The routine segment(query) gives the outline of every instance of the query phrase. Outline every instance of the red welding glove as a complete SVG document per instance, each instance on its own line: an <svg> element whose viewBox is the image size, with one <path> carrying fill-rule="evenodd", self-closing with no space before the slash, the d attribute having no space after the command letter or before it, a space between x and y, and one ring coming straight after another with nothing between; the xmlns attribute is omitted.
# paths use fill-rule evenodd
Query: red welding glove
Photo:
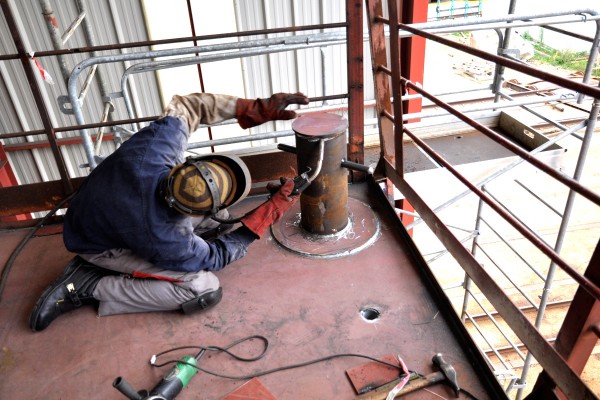
<svg viewBox="0 0 600 400"><path fill-rule="evenodd" d="M296 112L284 109L291 104L309 104L308 98L303 94L298 92L294 94L288 93L281 93L273 94L269 99L258 99L254 100L248 99L238 98L236 105L236 115L239 125L244 129L256 126L272 120L288 120L296 118Z"/></svg>
<svg viewBox="0 0 600 400"><path fill-rule="evenodd" d="M290 195L294 188L294 183L291 179L288 180L282 185L280 190L276 193L267 201L260 206L249 215L242 219L241 222L250 230L260 238L267 231L268 227L280 219L282 215L296 203L299 197Z"/></svg>

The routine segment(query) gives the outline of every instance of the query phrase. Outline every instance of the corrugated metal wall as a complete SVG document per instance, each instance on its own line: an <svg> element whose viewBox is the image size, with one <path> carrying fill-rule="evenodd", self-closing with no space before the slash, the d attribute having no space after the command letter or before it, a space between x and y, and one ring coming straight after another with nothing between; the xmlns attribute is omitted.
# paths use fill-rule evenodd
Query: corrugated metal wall
<svg viewBox="0 0 600 400"><path fill-rule="evenodd" d="M317 48L244 58L239 64L243 78L243 93L229 93L251 98L264 97L280 91L301 91L312 97L347 93L346 45L336 45L321 49ZM238 31L341 22L346 21L345 0L232 0ZM176 22L150 19L144 13L144 0L113 0L91 1L87 0L88 18L92 25L96 45L101 45L149 40L146 22L168 24ZM0 103L4 111L0 124L0 132L5 133L43 128L19 61L0 62ZM21 184L59 179L50 149L41 149L14 151L9 153L11 164ZM46 26L39 0L11 3L22 35L25 39L27 47L37 51L52 50L53 46ZM150 116L159 114L162 108L161 91L170 91L160 86L154 73L142 73L129 80L137 116ZM54 79L55 85L50 85L38 77L54 127L76 125L75 117L60 113L57 102L58 96L67 94L56 57L43 57L38 60ZM87 162L82 145L60 146L71 176L87 175L88 169L78 167ZM75 0L49 0L61 30L66 29L79 13ZM111 63L98 66L105 78L106 92L120 92L121 73L131 64ZM83 109L86 122L98 122L104 107L98 86L94 84L85 101ZM290 122L268 123L247 131L218 128L213 132L213 138L290 129ZM368 43L364 42L365 100L374 100ZM0 51L5 54L17 53L3 16L0 22ZM255 142L217 147L217 151L239 149L273 143L274 139ZM80 27L65 47L80 47L89 45ZM125 119L129 117L122 99L116 99L113 119ZM70 69L91 54L66 55ZM45 140L44 136L3 140L5 146L26 141ZM204 16L210 15L210 2L192 3ZM103 143L102 153L107 154L114 150L113 142ZM227 75L205 77L205 81L228 80ZM365 119L375 118L374 109L365 109ZM58 137L79 136L79 132L57 133ZM181 15L177 23L189 23L188 15ZM121 52L146 51L150 49L125 49ZM205 140L208 135L196 133L195 138ZM346 100L335 100L328 103L345 103ZM188 42L171 47L191 46ZM289 142L294 138L277 140Z"/></svg>
<svg viewBox="0 0 600 400"><path fill-rule="evenodd" d="M87 19L91 23L96 45L147 40L145 20L139 0L104 0L87 2ZM0 61L0 100L4 114L0 121L0 132L9 133L43 128L20 61ZM11 1L10 4L26 47L32 51L54 50L39 1ZM21 184L60 179L49 147L39 149L14 151L8 153L12 168ZM37 76L54 128L76 125L75 117L59 112L57 97L68 93L56 57L42 57L37 60L51 75L55 83L51 85ZM141 74L132 90L134 99L140 115L157 115L161 109L158 87L154 74ZM75 0L51 0L50 4L62 33L79 15ZM78 167L87 162L82 146L78 145L60 146L71 177L87 175L87 169ZM87 122L99 122L103 109L103 104L96 78L85 100L83 110ZM107 93L120 91L120 78L125 68L121 62L98 67L105 78ZM16 50L3 15L0 21L0 51L4 54L15 54ZM80 26L66 44L66 48L89 46ZM47 139L43 134L34 137L6 139L3 144L8 147L13 144ZM65 55L69 70L91 55L87 54ZM114 120L128 118L123 104L115 104ZM112 142L104 142L101 153L109 153L114 147ZM79 132L57 133L57 138L79 136ZM130 49L123 52L138 51L143 49Z"/></svg>
<svg viewBox="0 0 600 400"><path fill-rule="evenodd" d="M279 91L300 91L311 97L338 95L348 92L347 83L346 44L259 56L243 59L245 89L247 97L263 97ZM236 2L236 15L240 31L335 23L346 21L346 0L241 0ZM368 41L363 43L364 61L365 101L374 100L373 78L371 73L370 52ZM266 125L254 129L261 132L274 130L289 129L289 124L284 121ZM365 119L375 118L374 109L365 109ZM347 100L330 100L322 105L347 103ZM304 31L297 34L318 33L315 31ZM294 138L277 140L281 142L290 142ZM268 37L284 36L286 34L275 34ZM363 30L367 32L366 21ZM340 112L343 116L348 113Z"/></svg>

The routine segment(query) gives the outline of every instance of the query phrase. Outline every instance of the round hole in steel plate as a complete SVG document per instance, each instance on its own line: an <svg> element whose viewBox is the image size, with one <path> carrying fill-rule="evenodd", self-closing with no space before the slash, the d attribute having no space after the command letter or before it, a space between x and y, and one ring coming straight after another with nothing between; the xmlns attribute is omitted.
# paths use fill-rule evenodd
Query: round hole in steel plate
<svg viewBox="0 0 600 400"><path fill-rule="evenodd" d="M379 310L373 307L365 307L360 310L360 314L363 319L368 322L373 322L380 318L381 314Z"/></svg>

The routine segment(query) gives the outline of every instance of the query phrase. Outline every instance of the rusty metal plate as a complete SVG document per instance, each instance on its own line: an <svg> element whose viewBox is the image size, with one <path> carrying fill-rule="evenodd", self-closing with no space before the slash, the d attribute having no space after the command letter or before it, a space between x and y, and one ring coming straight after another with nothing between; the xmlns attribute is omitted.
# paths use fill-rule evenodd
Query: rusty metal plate
<svg viewBox="0 0 600 400"><path fill-rule="evenodd" d="M318 258L333 258L346 256L354 254L372 245L377 239L380 233L380 225L379 220L368 205L350 197L348 197L348 224L340 233L325 235L312 234L304 230L300 225L301 219L299 202L286 212L282 218L271 227L272 234L276 242L287 250L304 256Z"/></svg>
<svg viewBox="0 0 600 400"><path fill-rule="evenodd" d="M292 128L296 134L304 136L319 138L328 138L337 136L344 132L348 126L348 121L339 115L328 113L318 113L316 114L311 114L299 117L292 124Z"/></svg>
<svg viewBox="0 0 600 400"><path fill-rule="evenodd" d="M346 373L352 384L357 394L362 394L399 378L400 374L398 369L378 363L374 361L346 370ZM380 360L391 364L398 364L398 360L394 354L390 354L380 358Z"/></svg>
<svg viewBox="0 0 600 400"><path fill-rule="evenodd" d="M234 391L227 395L223 400L277 400L277 398L262 384L258 378L253 378Z"/></svg>

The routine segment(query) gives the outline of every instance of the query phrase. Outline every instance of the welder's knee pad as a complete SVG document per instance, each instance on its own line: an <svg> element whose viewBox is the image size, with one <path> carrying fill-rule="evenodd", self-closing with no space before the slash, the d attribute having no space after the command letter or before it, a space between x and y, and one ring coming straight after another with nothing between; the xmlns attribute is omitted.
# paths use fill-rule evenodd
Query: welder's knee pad
<svg viewBox="0 0 600 400"><path fill-rule="evenodd" d="M222 298L222 288L220 287L216 290L212 290L205 293L189 301L182 304L181 307L185 314L191 314L197 312L203 311L207 309L211 308L218 304Z"/></svg>
<svg viewBox="0 0 600 400"><path fill-rule="evenodd" d="M185 274L185 278L183 282L178 282L174 284L179 286L191 292L191 296L192 295L198 296L208 291L212 291L216 290L220 287L220 283L218 277L213 273L209 271L198 271Z"/></svg>

